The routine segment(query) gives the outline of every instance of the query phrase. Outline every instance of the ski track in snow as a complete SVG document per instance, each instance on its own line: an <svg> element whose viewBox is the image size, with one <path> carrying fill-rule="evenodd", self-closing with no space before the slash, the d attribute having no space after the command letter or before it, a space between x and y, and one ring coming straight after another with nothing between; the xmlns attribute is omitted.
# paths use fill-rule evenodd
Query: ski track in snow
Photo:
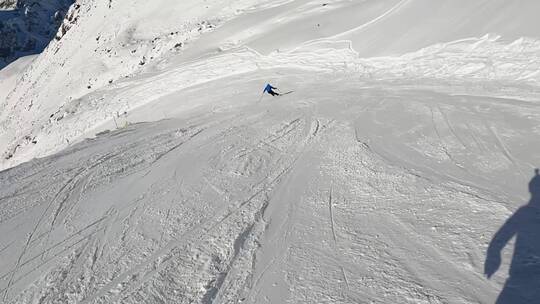
<svg viewBox="0 0 540 304"><path fill-rule="evenodd" d="M427 303L494 303L504 284L512 255L510 244L502 253L502 266L490 282L483 275L487 245L505 220L528 199L527 185L540 161L538 139L540 112L540 41L535 38L504 39L494 34L434 44L416 51L390 57L361 58L348 38L391 20L417 2L412 0L386 1L359 24L339 24L300 43L287 42L282 49L258 41L265 33L278 40L270 25L290 24L301 29L297 14L305 24L334 16L325 12L346 10L352 1L288 1L219 3L228 13L213 20L220 26L197 20L182 20L184 45L176 54L163 49L178 38L157 38L152 29L127 29L128 43L115 51L137 54L153 44L157 58L127 77L119 72L113 82L75 96L52 105L39 103L32 86L1 95L11 98L20 93L25 103L2 103L2 130L13 130L14 138L0 137L10 158L2 160L0 176L0 293L3 303ZM259 93L267 81L290 93L276 99ZM46 69L40 57L21 61L32 72ZM6 87L15 86L18 65L6 70ZM116 39L99 35L96 52ZM21 123L33 113L45 115L28 126ZM134 10L139 7L127 2L109 4ZM136 35L154 37L150 43ZM145 42L143 50L130 48ZM141 58L130 54L131 64ZM24 108L23 116L12 115Z"/></svg>
<svg viewBox="0 0 540 304"><path fill-rule="evenodd" d="M393 81L404 78L421 80L430 77L431 73L436 70L436 78L446 79L459 85L465 81L486 81L494 83L522 78L521 83L538 84L538 77L525 75L538 68L533 59L540 56L540 46L534 43L522 40L506 45L488 36L472 40L477 42L475 47L469 51L475 55L465 59L460 55L462 51L470 49L470 44L455 42L437 45L415 53L393 58L378 58L362 59L352 50L350 41L316 40L305 43L301 46L287 52L281 52L262 55L253 49L246 46L228 50L223 53L191 62L184 62L171 68L169 64L161 63L163 70L123 81L104 89L75 100L63 106L46 122L29 131L24 138L39 138L38 143L34 148L28 140L14 142L13 157L4 161L4 166L16 164L28 157L28 152L40 156L47 155L111 126L116 113L131 113L141 107L165 100L179 91L195 87L205 83L241 75L248 75L255 72L276 69L297 69L326 74L346 75L357 74L367 76L366 80ZM491 62L484 71L462 72L457 70L468 63L463 60ZM516 47L523 43L524 53L528 53L531 58L525 62L521 57L511 62ZM200 104L182 104L182 108L188 110L200 106ZM194 78L194 72L199 76Z"/></svg>
<svg viewBox="0 0 540 304"><path fill-rule="evenodd" d="M136 303L142 298L166 301L231 302L242 300L252 303L289 301L300 302L355 302L365 299L384 303L406 298L411 301L458 302L477 298L486 303L496 295L496 289L480 276L485 245L499 218L507 216L509 207L506 192L493 187L488 177L470 174L472 167L483 168L484 159L505 159L507 152L483 121L482 114L461 120L459 112L472 107L472 96L464 109L459 98L438 93L403 90L401 98L395 89L363 89L362 98L337 92L329 101L312 99L321 92L305 92L308 103L301 103L294 94L280 100L265 98L261 104L240 103L225 111L196 111L184 117L153 123L135 124L81 143L57 155L32 161L33 171L26 164L3 172L0 182L5 190L2 200L3 210L0 227L7 237L2 244L3 271L1 277L3 297L7 303L17 303L40 297L46 302L62 298L65 303ZM514 154L512 166L492 169L490 174L506 174L525 161ZM418 112L412 125L400 102L408 101L410 111L428 108ZM439 158L448 153L465 162L468 170L453 169L456 159ZM40 182L53 166L56 174L45 189ZM19 232L11 229L29 221L35 223ZM516 181L526 182L522 173L514 172ZM478 160L463 157L472 149ZM432 95L437 93L442 102L434 105ZM483 132L473 131L470 126L483 126ZM411 166L419 156L428 160ZM45 270L37 282L31 278ZM195 94L206 87L202 86L188 94ZM471 143L463 142L468 131ZM501 186L511 190L514 183ZM464 279L471 288L462 285Z"/></svg>

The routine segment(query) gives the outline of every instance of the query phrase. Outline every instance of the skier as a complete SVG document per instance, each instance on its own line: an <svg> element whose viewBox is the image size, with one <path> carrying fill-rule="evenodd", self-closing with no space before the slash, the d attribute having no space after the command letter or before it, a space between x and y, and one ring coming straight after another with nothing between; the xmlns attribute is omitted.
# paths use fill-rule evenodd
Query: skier
<svg viewBox="0 0 540 304"><path fill-rule="evenodd" d="M273 96L280 96L281 94L274 91L274 89L278 89L277 88L272 86L273 85L267 84L263 92L263 93L267 93Z"/></svg>

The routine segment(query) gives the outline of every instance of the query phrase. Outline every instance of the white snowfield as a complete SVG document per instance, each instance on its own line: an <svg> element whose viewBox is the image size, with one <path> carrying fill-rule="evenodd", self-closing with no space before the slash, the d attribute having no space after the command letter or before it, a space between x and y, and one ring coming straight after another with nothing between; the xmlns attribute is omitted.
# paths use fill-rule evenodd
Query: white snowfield
<svg viewBox="0 0 540 304"><path fill-rule="evenodd" d="M38 57L22 58L0 71L0 193L0 303L500 303L540 303L540 175L533 170L540 165L540 4L537 0L298 0L294 1L166 0L88 0L75 3L55 41ZM266 82L291 93L277 98L261 94Z"/></svg>

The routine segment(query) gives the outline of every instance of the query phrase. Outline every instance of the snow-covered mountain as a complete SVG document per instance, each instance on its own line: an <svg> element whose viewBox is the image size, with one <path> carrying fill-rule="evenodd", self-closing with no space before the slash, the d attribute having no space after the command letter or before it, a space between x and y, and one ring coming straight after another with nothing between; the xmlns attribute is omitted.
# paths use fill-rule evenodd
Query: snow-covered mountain
<svg viewBox="0 0 540 304"><path fill-rule="evenodd" d="M535 13L539 7L536 1L477 0L463 4L453 1L390 0L353 2L341 1L261 1L255 0L206 2L186 1L173 4L168 1L154 1L150 4L130 1L94 1L86 0L72 6L59 30L57 37L39 58L33 62L15 88L5 88L7 96L1 105L0 142L4 148L2 166L19 163L32 157L45 155L64 147L67 140L72 142L111 118L112 113L135 107L135 102L127 106L125 101L90 101L93 92L101 88L107 91L137 75L155 70L164 72L184 62L218 53L231 54L233 50L247 47L271 58L258 61L281 60L283 52L301 48L309 51L309 44L318 47L326 41L334 41L324 56L330 61L345 62L357 61L356 67L369 69L371 73L402 73L411 63L410 59L401 60L398 56L415 51L407 56L422 59L413 61L419 69L408 69L422 75L443 72L437 78L474 73L473 77L488 78L512 77L519 79L538 79L538 44L536 38L540 36ZM62 118L91 103L94 110L100 109L102 119L85 123L86 127L70 130L70 135L62 133L61 141L48 138L46 134ZM358 62L358 58L393 55L395 60ZM342 46L335 46L336 41L349 45L353 51L345 55ZM522 58L507 57L520 51ZM240 73L244 67L230 67ZM470 53L467 59L462 57L463 53ZM144 103L149 100L137 100L137 104ZM385 67L389 64L403 67Z"/></svg>
<svg viewBox="0 0 540 304"><path fill-rule="evenodd" d="M540 2L533 0L236 0L151 0L79 0L70 7L47 48L39 56L21 58L0 71L0 169L0 269L0 297L3 303L494 303L500 294L502 303L532 303L539 297L537 219L533 211L538 201L539 127L540 113ZM260 92L268 81L289 94L273 98ZM520 225L502 225L515 209L529 202L518 214ZM516 234L519 240L513 253L507 242Z"/></svg>

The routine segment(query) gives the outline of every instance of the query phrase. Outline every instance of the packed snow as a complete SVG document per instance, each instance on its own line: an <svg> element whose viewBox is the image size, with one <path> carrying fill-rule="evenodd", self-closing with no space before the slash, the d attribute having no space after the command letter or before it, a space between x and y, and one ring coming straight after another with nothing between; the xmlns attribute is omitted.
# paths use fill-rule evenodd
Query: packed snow
<svg viewBox="0 0 540 304"><path fill-rule="evenodd" d="M540 174L534 169L540 166L540 24L540 2L533 0L365 0L183 1L79 0L67 12L56 36L41 55L20 58L0 71L0 218L0 298L2 303L509 303L540 303ZM276 97L261 93L267 82L290 94Z"/></svg>

